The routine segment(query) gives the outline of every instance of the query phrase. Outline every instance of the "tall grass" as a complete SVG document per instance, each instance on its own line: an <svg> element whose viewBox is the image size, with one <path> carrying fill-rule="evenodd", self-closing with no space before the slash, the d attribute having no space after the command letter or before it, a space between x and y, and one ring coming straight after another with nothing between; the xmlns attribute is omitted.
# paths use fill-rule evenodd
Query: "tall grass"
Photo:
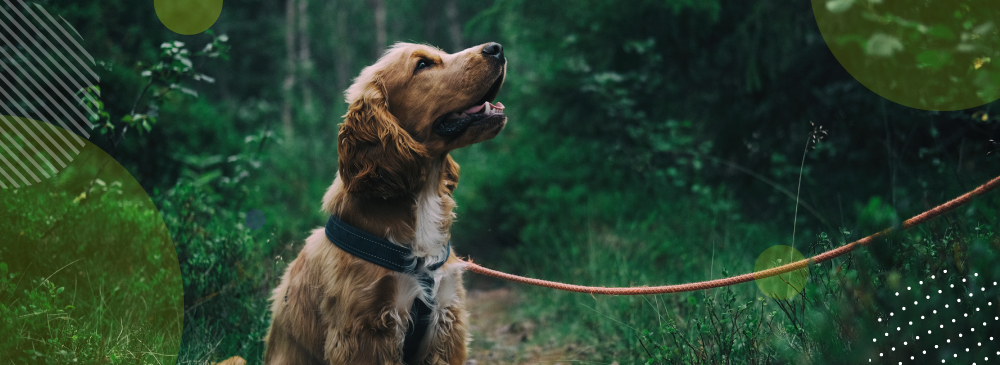
<svg viewBox="0 0 1000 365"><path fill-rule="evenodd" d="M175 362L182 327L183 303L179 268L170 238L156 208L131 176L109 156L92 145L88 145L74 163L50 180L31 186L4 191L0 201L5 210L0 223L0 311L0 363L79 364L163 364Z"/></svg>
<svg viewBox="0 0 1000 365"><path fill-rule="evenodd" d="M593 296L533 287L514 286L522 295L513 317L532 323L535 334L520 347L572 345L581 350L567 359L626 364L860 363L884 353L903 360L901 340L898 352L869 336L888 332L887 319L904 304L893 293L913 286L932 294L930 285L945 285L964 278L982 283L1000 279L1000 266L993 264L1000 249L995 218L998 199L995 194L978 199L968 207L823 264L811 266L805 289L787 300L774 299L762 293L754 283L696 292L632 297ZM463 180L457 192L460 208L456 249L476 252L476 243L490 227L519 232L497 256L472 256L480 263L527 276L584 285L607 286L659 285L707 280L751 272L758 256L770 246L789 244L788 232L796 232L796 247L809 257L899 223L901 213L876 196L852 207L847 216L855 218L833 233L819 220L804 225L800 216L796 227L767 223L745 214L754 211L724 185L707 186L694 177L677 185L670 181L620 181L616 191L591 188L599 183L572 177L576 165L592 167L600 161L568 162L581 147L572 141L552 143L545 151L504 150L506 158L520 161L520 166L497 166L496 155L484 148L473 147L456 158L463 163ZM945 290L926 302L937 305L953 302L977 288ZM532 174L547 166L570 166L543 183L532 180ZM490 208L492 191L504 191L517 190L518 199ZM937 363L945 356L957 355L957 345L948 345L927 354ZM924 341L941 341L958 333L924 334ZM1000 334L1000 326L990 326L975 335ZM901 328L898 336L913 338L921 334ZM944 184L953 195L960 195L962 186ZM983 292L997 300L1000 287ZM490 226L490 218L505 222L510 226ZM491 216L497 209L517 218ZM806 170L805 155L798 171ZM932 282L931 275L948 280Z"/></svg>

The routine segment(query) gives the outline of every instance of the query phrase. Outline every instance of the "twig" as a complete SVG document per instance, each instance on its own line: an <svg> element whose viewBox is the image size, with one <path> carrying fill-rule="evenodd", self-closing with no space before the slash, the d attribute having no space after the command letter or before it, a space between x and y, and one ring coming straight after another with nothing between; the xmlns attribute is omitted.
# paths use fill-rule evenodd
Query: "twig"
<svg viewBox="0 0 1000 365"><path fill-rule="evenodd" d="M804 169L804 164L807 154L810 143L813 137L810 135L806 142L803 153L800 166L800 170L795 198L796 203L795 206L795 212L793 218L793 230L792 235L791 246L794 250L795 246L795 235L797 224L797 215L799 206L800 198L801 187L802 177ZM794 251L790 251L790 255L792 255Z"/></svg>
<svg viewBox="0 0 1000 365"><path fill-rule="evenodd" d="M153 76L151 76L150 80L143 89L139 95L135 100L131 109L130 114L130 115L134 114L138 104L141 99L151 86L156 78Z"/></svg>
<svg viewBox="0 0 1000 365"><path fill-rule="evenodd" d="M648 356L652 359L653 357L646 346L645 345L641 338L637 335L639 334L634 334L639 341L641 345L644 349Z"/></svg>
<svg viewBox="0 0 1000 365"><path fill-rule="evenodd" d="M81 258L70 263L65 265L51 274L47 277L34 288L36 289L42 285L43 283L47 281L53 276L62 270L71 265L83 259Z"/></svg>
<svg viewBox="0 0 1000 365"><path fill-rule="evenodd" d="M129 115L130 116L134 115L136 109L139 102L154 82L155 78L154 76L151 76L150 80L143 89L134 102ZM112 150L117 149L118 144L123 141L124 137L128 130L128 125L124 125L122 131L116 141L112 144Z"/></svg>

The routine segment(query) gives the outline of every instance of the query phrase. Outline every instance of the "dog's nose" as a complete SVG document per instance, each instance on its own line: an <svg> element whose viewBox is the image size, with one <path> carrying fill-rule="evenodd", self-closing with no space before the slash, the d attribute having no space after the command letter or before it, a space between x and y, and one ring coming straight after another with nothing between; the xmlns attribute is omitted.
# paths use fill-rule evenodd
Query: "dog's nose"
<svg viewBox="0 0 1000 365"><path fill-rule="evenodd" d="M502 60L504 56L503 52L503 48L501 44L494 42L490 42L484 46L481 52L484 56L497 58Z"/></svg>

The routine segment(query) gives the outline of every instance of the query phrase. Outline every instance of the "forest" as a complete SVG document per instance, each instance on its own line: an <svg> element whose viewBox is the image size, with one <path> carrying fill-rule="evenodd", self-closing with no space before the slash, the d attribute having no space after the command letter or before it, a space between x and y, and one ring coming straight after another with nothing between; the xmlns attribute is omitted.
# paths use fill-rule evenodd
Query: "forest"
<svg viewBox="0 0 1000 365"><path fill-rule="evenodd" d="M11 0L0 3L3 13L42 8L75 30L73 37L91 56L99 82L76 94L94 112L86 146L73 164L44 183L0 192L0 334L0 364L214 364L237 355L251 364L262 364L271 293L311 231L327 223L320 202L337 173L337 133L347 109L343 93L357 75L395 42L423 43L452 53L491 41L503 44L508 74L498 97L510 121L497 138L451 152L461 171L451 243L457 254L486 267L535 278L592 286L652 286L718 279L759 270L758 259L772 246L792 246L807 258L893 226L1000 176L1000 81L1000 6L987 0L939 2L862 0L582 0L578 1L474 0L250 0L225 2L217 21L206 31L182 36L162 24L152 1L98 0ZM676 294L608 296L561 292L465 273L472 337L467 364L607 364L970 363L1000 359L1000 218L1000 196L994 192L920 226L896 232L854 252L807 268L808 280L790 296L776 298L754 283ZM31 40L30 32L4 27L11 41L0 44L3 80L14 79L24 63L13 35ZM39 119L14 112L33 107L2 94L0 114Z"/></svg>

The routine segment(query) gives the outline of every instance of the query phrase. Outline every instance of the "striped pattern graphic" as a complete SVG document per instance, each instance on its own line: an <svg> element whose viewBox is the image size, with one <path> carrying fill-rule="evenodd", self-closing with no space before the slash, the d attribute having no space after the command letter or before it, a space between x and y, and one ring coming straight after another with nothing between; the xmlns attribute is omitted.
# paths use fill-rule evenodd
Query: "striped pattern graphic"
<svg viewBox="0 0 1000 365"><path fill-rule="evenodd" d="M98 104L96 88L92 89L99 81L99 76L89 67L95 64L93 57L78 43L79 33L62 18L57 19L38 4L30 4L20 0L4 0L0 7L0 135L0 187L7 189L31 185L52 177L71 162L85 144L80 135L90 138L88 131L94 128L90 120L98 115L90 106Z"/></svg>

